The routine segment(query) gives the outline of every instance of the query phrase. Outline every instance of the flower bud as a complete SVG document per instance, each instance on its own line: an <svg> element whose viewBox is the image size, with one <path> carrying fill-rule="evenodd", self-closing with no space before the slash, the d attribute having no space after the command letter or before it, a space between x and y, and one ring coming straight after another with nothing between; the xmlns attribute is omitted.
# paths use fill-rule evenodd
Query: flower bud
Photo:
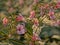
<svg viewBox="0 0 60 45"><path fill-rule="evenodd" d="M17 16L16 21L24 21L25 20L23 16L20 14L21 15Z"/></svg>
<svg viewBox="0 0 60 45"><path fill-rule="evenodd" d="M34 10L30 12L30 14L29 18L34 18L35 16L35 11Z"/></svg>
<svg viewBox="0 0 60 45"><path fill-rule="evenodd" d="M8 20L5 16L3 19L3 25L4 25L8 24Z"/></svg>

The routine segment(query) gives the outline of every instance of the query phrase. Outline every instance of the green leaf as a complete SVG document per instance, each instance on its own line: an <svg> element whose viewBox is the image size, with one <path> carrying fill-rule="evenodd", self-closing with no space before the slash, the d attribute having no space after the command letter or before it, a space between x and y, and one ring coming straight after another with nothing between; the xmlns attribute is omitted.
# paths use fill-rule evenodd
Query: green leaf
<svg viewBox="0 0 60 45"><path fill-rule="evenodd" d="M41 29L42 30L39 36L41 37L39 38L46 39L53 36L54 35L60 35L60 30L55 27L50 26L46 26Z"/></svg>
<svg viewBox="0 0 60 45"><path fill-rule="evenodd" d="M0 34L7 35L9 34L9 31L7 30L0 30Z"/></svg>
<svg viewBox="0 0 60 45"><path fill-rule="evenodd" d="M15 39L9 39L9 42L15 45L24 45L24 43L19 40Z"/></svg>
<svg viewBox="0 0 60 45"><path fill-rule="evenodd" d="M30 35L34 34L33 33L32 24L31 22L27 22L26 25L27 30Z"/></svg>
<svg viewBox="0 0 60 45"><path fill-rule="evenodd" d="M47 26L44 27L40 30L42 30L40 34L40 37L44 39L47 38L53 34L50 34L50 32L52 28L53 27Z"/></svg>

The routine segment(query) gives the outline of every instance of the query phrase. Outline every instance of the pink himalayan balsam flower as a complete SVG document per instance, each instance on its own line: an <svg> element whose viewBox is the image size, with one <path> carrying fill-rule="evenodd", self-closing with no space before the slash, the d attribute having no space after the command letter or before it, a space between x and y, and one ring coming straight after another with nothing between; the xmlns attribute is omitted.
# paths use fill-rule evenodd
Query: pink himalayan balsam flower
<svg viewBox="0 0 60 45"><path fill-rule="evenodd" d="M57 4L56 4L55 8L60 8L60 0L57 0Z"/></svg>
<svg viewBox="0 0 60 45"><path fill-rule="evenodd" d="M54 9L51 7L49 11L49 15L52 16L50 15L54 15Z"/></svg>
<svg viewBox="0 0 60 45"><path fill-rule="evenodd" d="M18 24L16 28L17 28L17 34L25 34L26 31L24 25L22 25Z"/></svg>
<svg viewBox="0 0 60 45"><path fill-rule="evenodd" d="M19 0L19 4L22 5L24 4L24 0Z"/></svg>
<svg viewBox="0 0 60 45"><path fill-rule="evenodd" d="M51 18L49 19L54 20L55 18L55 16L53 15L49 17Z"/></svg>
<svg viewBox="0 0 60 45"><path fill-rule="evenodd" d="M17 16L16 21L24 21L25 20L23 16L20 14L21 15Z"/></svg>
<svg viewBox="0 0 60 45"><path fill-rule="evenodd" d="M49 14L50 19L55 19L54 12L54 10L52 9L50 9Z"/></svg>
<svg viewBox="0 0 60 45"><path fill-rule="evenodd" d="M31 18L31 19L35 17L35 11L34 10L30 12L30 14L29 18Z"/></svg>
<svg viewBox="0 0 60 45"><path fill-rule="evenodd" d="M5 16L3 19L3 25L4 25L8 24L8 20Z"/></svg>
<svg viewBox="0 0 60 45"><path fill-rule="evenodd" d="M32 37L32 41L40 40L37 34L35 32Z"/></svg>

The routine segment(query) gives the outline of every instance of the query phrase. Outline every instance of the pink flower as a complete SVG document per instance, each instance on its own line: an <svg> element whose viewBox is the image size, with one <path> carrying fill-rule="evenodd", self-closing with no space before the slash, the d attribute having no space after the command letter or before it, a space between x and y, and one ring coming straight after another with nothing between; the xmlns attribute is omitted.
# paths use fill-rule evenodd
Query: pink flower
<svg viewBox="0 0 60 45"><path fill-rule="evenodd" d="M54 10L52 9L49 10L49 14L50 16L54 15Z"/></svg>
<svg viewBox="0 0 60 45"><path fill-rule="evenodd" d="M24 21L25 20L23 16L20 14L21 15L17 16L16 20L19 21Z"/></svg>
<svg viewBox="0 0 60 45"><path fill-rule="evenodd" d="M3 19L3 25L6 25L8 22L8 20L5 16Z"/></svg>
<svg viewBox="0 0 60 45"><path fill-rule="evenodd" d="M33 41L36 41L36 37L35 34L32 38Z"/></svg>
<svg viewBox="0 0 60 45"><path fill-rule="evenodd" d="M37 34L33 34L32 38L32 42L33 41L39 40L39 38Z"/></svg>
<svg viewBox="0 0 60 45"><path fill-rule="evenodd" d="M49 19L54 20L55 18L55 16L53 15L49 17L51 18Z"/></svg>
<svg viewBox="0 0 60 45"><path fill-rule="evenodd" d="M49 10L49 15L50 19L55 19L54 12L53 8Z"/></svg>
<svg viewBox="0 0 60 45"><path fill-rule="evenodd" d="M60 2L57 2L56 7L55 5L56 8L60 8Z"/></svg>
<svg viewBox="0 0 60 45"><path fill-rule="evenodd" d="M34 18L35 16L35 11L34 10L30 12L30 14L29 18Z"/></svg>
<svg viewBox="0 0 60 45"><path fill-rule="evenodd" d="M24 0L19 0L19 4L22 5L24 4Z"/></svg>
<svg viewBox="0 0 60 45"><path fill-rule="evenodd" d="M16 28L17 28L17 34L25 34L26 31L24 25L18 24Z"/></svg>

